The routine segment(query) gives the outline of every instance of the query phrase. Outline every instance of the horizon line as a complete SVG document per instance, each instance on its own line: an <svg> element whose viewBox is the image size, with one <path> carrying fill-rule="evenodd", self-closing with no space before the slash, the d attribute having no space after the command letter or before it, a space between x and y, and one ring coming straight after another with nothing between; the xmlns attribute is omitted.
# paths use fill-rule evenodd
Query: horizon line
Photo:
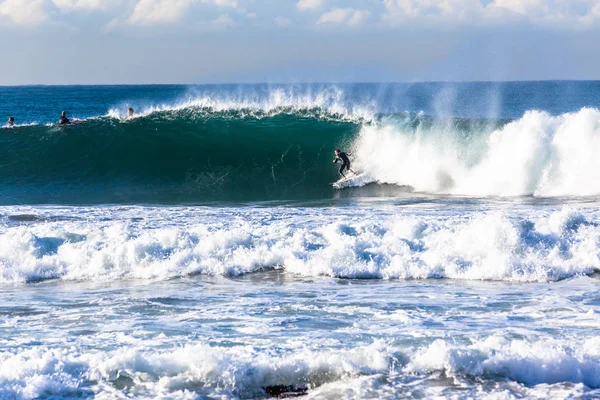
<svg viewBox="0 0 600 400"><path fill-rule="evenodd" d="M378 84L399 85L422 84L472 84L483 83L487 84L510 83L540 83L563 82L575 82L579 83L588 82L600 82L600 79L526 79L524 80L449 80L391 81L358 81L354 82L350 81L329 81L311 82L307 81L291 82L239 82L203 83L102 83L98 84L90 83L56 84L1 84L0 88L23 87L67 87L72 86L76 87L89 86L103 86L107 87L114 86L219 86L236 85L240 86L263 85L359 85Z"/></svg>

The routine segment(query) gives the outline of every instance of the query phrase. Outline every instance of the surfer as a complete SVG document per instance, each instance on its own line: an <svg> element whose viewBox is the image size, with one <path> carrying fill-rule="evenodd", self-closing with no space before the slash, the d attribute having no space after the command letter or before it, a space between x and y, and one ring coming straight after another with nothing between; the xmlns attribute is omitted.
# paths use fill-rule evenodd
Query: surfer
<svg viewBox="0 0 600 400"><path fill-rule="evenodd" d="M66 111L63 111L60 118L59 119L58 124L61 125L67 125L71 124L71 121L67 118L66 113Z"/></svg>
<svg viewBox="0 0 600 400"><path fill-rule="evenodd" d="M344 170L349 171L356 175L356 174L350 167L351 164L347 153L343 152L340 151L342 150L336 149L335 152L335 158L332 162L337 164L338 160L342 162L342 166L340 167L339 172L342 175L343 179L347 177L343 174Z"/></svg>
<svg viewBox="0 0 600 400"><path fill-rule="evenodd" d="M130 117L134 116L135 112L134 112L133 108L128 108L128 117Z"/></svg>
<svg viewBox="0 0 600 400"><path fill-rule="evenodd" d="M7 126L9 127L13 127L15 123L15 118L11 116L11 118L10 116L7 122Z"/></svg>

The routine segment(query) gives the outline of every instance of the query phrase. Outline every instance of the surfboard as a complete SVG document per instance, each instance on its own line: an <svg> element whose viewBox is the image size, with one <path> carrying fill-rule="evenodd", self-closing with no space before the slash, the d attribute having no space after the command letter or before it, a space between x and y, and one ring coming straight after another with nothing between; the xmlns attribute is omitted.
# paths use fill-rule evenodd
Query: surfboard
<svg viewBox="0 0 600 400"><path fill-rule="evenodd" d="M343 178L337 181L332 183L332 186L336 189L342 189L353 186L356 186L357 184L363 176L364 174L360 173L346 178Z"/></svg>

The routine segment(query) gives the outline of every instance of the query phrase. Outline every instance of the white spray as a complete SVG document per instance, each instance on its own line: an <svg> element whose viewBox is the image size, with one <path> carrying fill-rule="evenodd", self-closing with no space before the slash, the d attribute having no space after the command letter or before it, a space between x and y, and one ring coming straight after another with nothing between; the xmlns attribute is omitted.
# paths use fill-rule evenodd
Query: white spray
<svg viewBox="0 0 600 400"><path fill-rule="evenodd" d="M598 176L600 166L600 109L585 108L577 112L554 116L544 112L534 111L527 112L523 117L502 127L463 141L460 132L449 132L447 128L435 127L410 131L391 124L363 126L355 145L356 163L376 182L412 186L416 191L481 196L508 196L527 195L546 196L591 195L600 194L600 182Z"/></svg>

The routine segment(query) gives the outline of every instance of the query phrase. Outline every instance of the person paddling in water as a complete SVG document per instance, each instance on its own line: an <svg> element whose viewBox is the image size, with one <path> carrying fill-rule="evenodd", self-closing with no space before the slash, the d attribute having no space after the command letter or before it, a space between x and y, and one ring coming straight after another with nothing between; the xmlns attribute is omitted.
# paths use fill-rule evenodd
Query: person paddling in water
<svg viewBox="0 0 600 400"><path fill-rule="evenodd" d="M351 164L347 154L336 148L335 153L335 158L332 162L337 164L338 160L342 162L342 166L340 167L339 172L342 177L346 179L347 178L344 174L344 170L349 171L356 175L356 172L355 172L350 168Z"/></svg>
<svg viewBox="0 0 600 400"><path fill-rule="evenodd" d="M71 124L71 121L67 118L66 113L66 111L63 111L60 118L59 119L58 124L61 125L67 125Z"/></svg>

